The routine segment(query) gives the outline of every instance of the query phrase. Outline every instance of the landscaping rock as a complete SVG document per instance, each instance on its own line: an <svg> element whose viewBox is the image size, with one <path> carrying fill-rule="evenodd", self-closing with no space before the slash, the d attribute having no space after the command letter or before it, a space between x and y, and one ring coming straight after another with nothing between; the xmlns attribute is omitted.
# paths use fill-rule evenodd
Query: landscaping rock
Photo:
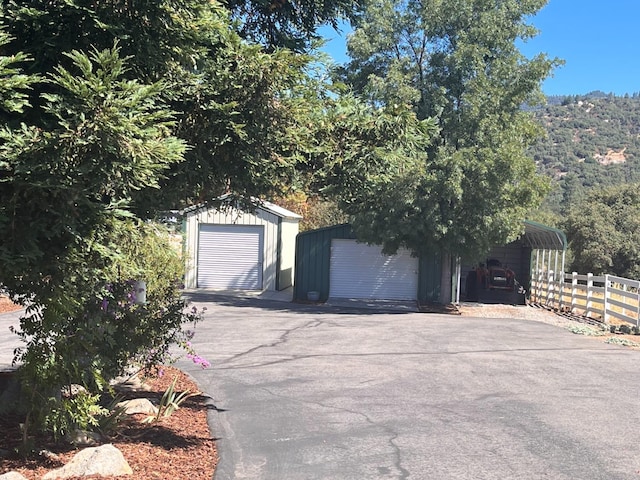
<svg viewBox="0 0 640 480"><path fill-rule="evenodd" d="M62 397L67 398L72 398L76 397L81 394L88 394L87 389L81 385L77 384L70 384L72 385L65 386L61 389L60 393Z"/></svg>
<svg viewBox="0 0 640 480"><path fill-rule="evenodd" d="M103 441L103 437L99 433L90 431L81 430L77 429L79 430L75 430L66 436L67 441L76 446L80 447L84 447L97 446Z"/></svg>
<svg viewBox="0 0 640 480"><path fill-rule="evenodd" d="M61 468L51 471L42 477L42 480L47 480L64 479L72 477L93 475L106 476L118 476L131 475L133 472L120 451L111 444L107 444L99 447L85 449L76 454L68 464Z"/></svg>
<svg viewBox="0 0 640 480"><path fill-rule="evenodd" d="M28 480L24 476L17 472L8 472L8 473L0 475L0 480Z"/></svg>
<svg viewBox="0 0 640 480"><path fill-rule="evenodd" d="M141 398L137 399L134 399L121 402L117 404L117 408L124 408L124 413L129 415L134 414L138 414L140 413L150 415L157 415L158 411L158 408L146 398Z"/></svg>
<svg viewBox="0 0 640 480"><path fill-rule="evenodd" d="M60 456L46 449L43 449L38 452L39 456L44 458L51 462L59 462L60 460Z"/></svg>
<svg viewBox="0 0 640 480"><path fill-rule="evenodd" d="M140 375L136 373L137 374L125 375L116 378L109 383L113 386L115 390L124 393L140 391L149 391L150 387L141 379Z"/></svg>

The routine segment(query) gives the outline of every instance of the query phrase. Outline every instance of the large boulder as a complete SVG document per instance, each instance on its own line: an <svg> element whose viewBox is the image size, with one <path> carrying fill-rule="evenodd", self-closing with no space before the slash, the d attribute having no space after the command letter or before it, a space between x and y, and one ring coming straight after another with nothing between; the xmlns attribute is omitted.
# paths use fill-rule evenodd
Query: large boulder
<svg viewBox="0 0 640 480"><path fill-rule="evenodd" d="M73 477L93 475L106 476L118 476L131 475L133 472L120 451L111 444L106 444L99 447L89 448L83 450L76 454L68 464L63 467L49 472L42 477L42 480L49 480L64 479Z"/></svg>
<svg viewBox="0 0 640 480"><path fill-rule="evenodd" d="M158 412L158 408L154 406L152 402L146 398L139 398L137 399L127 400L117 404L117 408L122 408L125 414L141 414L139 413L156 416Z"/></svg>

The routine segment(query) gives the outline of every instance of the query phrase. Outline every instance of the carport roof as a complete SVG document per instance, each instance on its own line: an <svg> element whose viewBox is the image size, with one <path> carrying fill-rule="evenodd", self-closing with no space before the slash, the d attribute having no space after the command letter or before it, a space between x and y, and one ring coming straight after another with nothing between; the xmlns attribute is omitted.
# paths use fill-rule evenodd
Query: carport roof
<svg viewBox="0 0 640 480"><path fill-rule="evenodd" d="M561 230L528 220L524 220L525 231L521 238L526 243L534 249L561 250L563 251L567 249L567 242L566 235Z"/></svg>

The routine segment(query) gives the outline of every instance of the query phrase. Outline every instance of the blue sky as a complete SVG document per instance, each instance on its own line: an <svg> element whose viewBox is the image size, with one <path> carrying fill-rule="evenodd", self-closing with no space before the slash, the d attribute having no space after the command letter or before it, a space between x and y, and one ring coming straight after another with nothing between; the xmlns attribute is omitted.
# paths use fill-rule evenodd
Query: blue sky
<svg viewBox="0 0 640 480"><path fill-rule="evenodd" d="M565 65L557 68L552 77L545 81L542 88L547 95L584 94L596 90L622 95L626 93L640 92L640 0L549 0L548 4L530 21L540 31L539 35L521 46L521 51L529 57L544 51L549 56L564 59ZM347 61L345 43L346 33L339 34L325 27L320 33L329 41L324 49L339 63Z"/></svg>

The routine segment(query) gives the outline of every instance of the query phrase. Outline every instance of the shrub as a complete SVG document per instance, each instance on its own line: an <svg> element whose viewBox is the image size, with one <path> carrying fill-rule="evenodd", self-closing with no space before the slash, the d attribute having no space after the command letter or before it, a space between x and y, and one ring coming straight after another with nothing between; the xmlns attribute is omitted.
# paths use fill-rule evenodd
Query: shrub
<svg viewBox="0 0 640 480"><path fill-rule="evenodd" d="M90 247L84 252L76 252L78 259L72 274L53 290L46 303L31 305L22 319L19 334L27 345L16 353L16 361L24 363L20 370L25 390L29 426L59 436L75 424L89 429L96 427L89 404L97 405L97 395L109 388L109 381L122 373L132 363L143 369L170 361L170 347L175 343L186 345L188 339L182 329L184 322L197 322L202 314L196 309L187 309L180 290L183 264L179 254L170 246L168 233L162 226L130 220L115 224L101 234L100 250L108 246L109 251L94 252ZM64 399L57 395L61 388L73 384L82 385L89 393L81 405ZM147 280L147 303L139 304L135 302L134 280Z"/></svg>

